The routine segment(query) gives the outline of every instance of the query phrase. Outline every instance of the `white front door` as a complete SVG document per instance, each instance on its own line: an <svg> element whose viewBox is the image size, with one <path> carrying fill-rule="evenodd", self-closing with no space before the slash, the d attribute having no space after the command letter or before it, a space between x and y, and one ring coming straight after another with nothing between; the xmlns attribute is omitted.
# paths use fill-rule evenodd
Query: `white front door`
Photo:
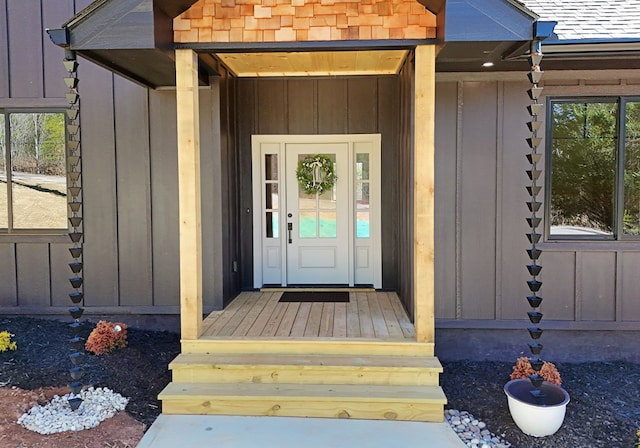
<svg viewBox="0 0 640 448"><path fill-rule="evenodd" d="M267 285L368 285L381 288L380 219L380 134L364 135L265 135L253 136L252 145L253 216L254 226L254 286L258 288ZM337 179L332 188L322 193L307 194L298 181L296 173L300 162L306 158L320 154L332 160Z"/></svg>
<svg viewBox="0 0 640 448"><path fill-rule="evenodd" d="M285 143L286 203L286 235L287 283L291 285L300 284L349 284L349 203L348 192L349 172L348 167L349 145L345 142L340 143ZM296 171L299 164L307 157L319 154L329 158L333 163L337 178L333 188L322 193L307 194L297 180Z"/></svg>

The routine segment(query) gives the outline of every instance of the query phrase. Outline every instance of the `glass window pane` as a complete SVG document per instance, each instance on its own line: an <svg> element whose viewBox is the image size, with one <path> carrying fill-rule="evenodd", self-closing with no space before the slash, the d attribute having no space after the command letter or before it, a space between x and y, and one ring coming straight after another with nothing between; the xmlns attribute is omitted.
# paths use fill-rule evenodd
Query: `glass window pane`
<svg viewBox="0 0 640 448"><path fill-rule="evenodd" d="M370 212L357 211L356 235L357 238L370 238Z"/></svg>
<svg viewBox="0 0 640 448"><path fill-rule="evenodd" d="M370 204L369 201L369 188L370 184L368 183L359 182L356 186L356 205L357 209L368 209Z"/></svg>
<svg viewBox="0 0 640 448"><path fill-rule="evenodd" d="M0 114L0 228L5 230L8 226L8 190L6 172L6 158L7 154L5 140L5 118L4 114Z"/></svg>
<svg viewBox="0 0 640 448"><path fill-rule="evenodd" d="M624 233L628 235L640 235L640 102L630 102L626 104L625 119L625 140L624 144L625 156L624 179Z"/></svg>
<svg viewBox="0 0 640 448"><path fill-rule="evenodd" d="M336 210L337 204L335 198L335 193L332 189L331 191L326 191L320 195L318 195L318 205L319 209L326 210Z"/></svg>
<svg viewBox="0 0 640 448"><path fill-rule="evenodd" d="M317 235L317 227L316 212L315 211L311 212L299 212L298 233L300 238L315 238Z"/></svg>
<svg viewBox="0 0 640 448"><path fill-rule="evenodd" d="M320 215L319 230L319 234L320 238L336 238L337 234L337 229L336 222L337 216L336 212L321 212Z"/></svg>
<svg viewBox="0 0 640 448"><path fill-rule="evenodd" d="M16 113L10 115L10 146L11 150L13 227L17 229L67 229L67 212L65 154L65 126L64 113Z"/></svg>
<svg viewBox="0 0 640 448"><path fill-rule="evenodd" d="M301 210L317 210L317 199L316 194L305 194L303 190L299 188L298 209Z"/></svg>
<svg viewBox="0 0 640 448"><path fill-rule="evenodd" d="M554 103L552 112L551 179L550 212L550 235L587 236L607 236L613 233L616 167L616 141L617 103Z"/></svg>
<svg viewBox="0 0 640 448"><path fill-rule="evenodd" d="M265 180L278 180L278 173L277 154L265 154Z"/></svg>
<svg viewBox="0 0 640 448"><path fill-rule="evenodd" d="M356 154L356 180L369 180L369 154L365 153L363 154Z"/></svg>
<svg viewBox="0 0 640 448"><path fill-rule="evenodd" d="M270 212L266 212L266 238L279 238L279 216L278 212L272 212L268 211Z"/></svg>
<svg viewBox="0 0 640 448"><path fill-rule="evenodd" d="M278 184L274 183L266 183L266 209L279 209L278 186Z"/></svg>

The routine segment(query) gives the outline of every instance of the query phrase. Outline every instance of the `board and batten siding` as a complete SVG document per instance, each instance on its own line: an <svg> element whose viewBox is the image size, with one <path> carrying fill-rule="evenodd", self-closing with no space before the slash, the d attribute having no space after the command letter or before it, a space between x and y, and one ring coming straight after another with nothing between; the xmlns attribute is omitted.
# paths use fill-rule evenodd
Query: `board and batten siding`
<svg viewBox="0 0 640 448"><path fill-rule="evenodd" d="M84 240L84 305L88 312L115 314L143 313L148 314L179 313L179 247L178 233L176 103L175 90L157 91L149 90L111 73L86 60L79 59L79 80L82 155ZM15 108L23 109L49 107L66 109L63 60L65 52L51 43L44 29L59 27L63 22L89 4L90 0L26 0L22 1L0 1L0 82L0 109ZM67 294L73 290L67 280L73 275L68 266L72 260L68 250L71 241L64 235L0 235L0 313L65 313L71 303ZM203 292L205 309L221 309L223 300L221 251L216 246L221 239L220 196L220 144L227 129L220 131L219 107L220 99L219 82L200 90L203 195L203 231L205 238L203 269L205 274ZM236 289L226 293L235 296Z"/></svg>
<svg viewBox="0 0 640 448"><path fill-rule="evenodd" d="M526 81L517 81L512 74L504 81L496 81L482 75L473 75L457 80L450 74L438 78L436 90L436 308L437 326L443 328L522 328L526 321L528 287L525 282L530 278L525 266L529 261L525 250L530 246L525 235L529 231L525 218L530 215L525 203L528 199L525 187L530 182L525 172L529 165L525 157L529 150L526 143L529 99L526 92L529 86ZM543 298L544 328L567 329L640 329L640 303L637 292L640 288L640 242L564 242L540 243L543 253L539 261L543 268L539 278L543 283L540 294ZM640 75L634 74L636 80L621 80L619 73L603 72L599 75L581 73L555 73L546 71L544 96L576 96L637 94ZM544 135L544 128L538 134Z"/></svg>

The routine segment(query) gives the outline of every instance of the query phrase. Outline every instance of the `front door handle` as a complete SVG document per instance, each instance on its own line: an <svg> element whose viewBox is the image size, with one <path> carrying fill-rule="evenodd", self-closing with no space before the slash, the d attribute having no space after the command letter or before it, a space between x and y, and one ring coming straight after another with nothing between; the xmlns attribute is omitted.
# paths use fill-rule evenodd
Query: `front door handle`
<svg viewBox="0 0 640 448"><path fill-rule="evenodd" d="M287 223L288 237L288 243L291 244L292 244L292 236L293 224L290 222Z"/></svg>

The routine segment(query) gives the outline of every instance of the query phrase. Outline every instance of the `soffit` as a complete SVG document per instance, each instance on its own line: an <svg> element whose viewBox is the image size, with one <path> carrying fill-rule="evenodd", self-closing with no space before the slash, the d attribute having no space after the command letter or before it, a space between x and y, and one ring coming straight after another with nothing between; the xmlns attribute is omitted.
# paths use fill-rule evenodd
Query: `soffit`
<svg viewBox="0 0 640 448"><path fill-rule="evenodd" d="M235 75L239 77L324 76L382 75L398 74L409 50L362 50L360 51L333 51L299 52L238 53L219 53L215 56Z"/></svg>

